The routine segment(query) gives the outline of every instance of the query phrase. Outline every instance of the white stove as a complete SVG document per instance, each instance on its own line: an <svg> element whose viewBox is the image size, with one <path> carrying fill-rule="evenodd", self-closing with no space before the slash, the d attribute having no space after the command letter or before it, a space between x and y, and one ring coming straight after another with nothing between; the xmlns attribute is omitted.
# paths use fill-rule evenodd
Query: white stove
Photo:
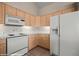
<svg viewBox="0 0 79 59"><path fill-rule="evenodd" d="M28 52L28 35L24 35L23 33L11 33L13 34L8 34L6 39L7 41L7 55L17 55L18 56L23 55Z"/></svg>

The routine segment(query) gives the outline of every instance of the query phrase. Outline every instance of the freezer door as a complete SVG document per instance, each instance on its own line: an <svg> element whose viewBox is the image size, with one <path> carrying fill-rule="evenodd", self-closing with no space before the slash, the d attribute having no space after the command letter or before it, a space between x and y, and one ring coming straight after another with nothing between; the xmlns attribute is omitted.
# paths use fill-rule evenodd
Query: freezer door
<svg viewBox="0 0 79 59"><path fill-rule="evenodd" d="M51 29L50 42L50 54L53 55L51 54L59 55L59 16L55 16L51 18L51 22L50 26L51 24Z"/></svg>
<svg viewBox="0 0 79 59"><path fill-rule="evenodd" d="M60 55L63 56L79 56L79 10L78 12L74 12L66 14L60 16Z"/></svg>

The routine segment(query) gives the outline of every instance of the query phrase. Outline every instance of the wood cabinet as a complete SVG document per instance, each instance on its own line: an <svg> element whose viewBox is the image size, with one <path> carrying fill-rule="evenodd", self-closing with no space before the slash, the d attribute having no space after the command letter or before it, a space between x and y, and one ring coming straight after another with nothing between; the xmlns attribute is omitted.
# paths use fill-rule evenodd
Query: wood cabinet
<svg viewBox="0 0 79 59"><path fill-rule="evenodd" d="M31 16L30 23L31 21L31 26L38 27L39 27L41 23L40 22L40 16Z"/></svg>
<svg viewBox="0 0 79 59"><path fill-rule="evenodd" d="M5 3L5 14L10 14L8 15L16 16L16 8L12 7L13 6L7 5Z"/></svg>
<svg viewBox="0 0 79 59"><path fill-rule="evenodd" d="M40 16L36 16L35 18L36 26L40 26L41 22L40 24Z"/></svg>
<svg viewBox="0 0 79 59"><path fill-rule="evenodd" d="M55 12L50 15L54 16L62 14L62 12L63 11L59 10Z"/></svg>
<svg viewBox="0 0 79 59"><path fill-rule="evenodd" d="M66 7L59 10L52 13L51 12L51 16L54 16L63 14L71 12L74 12L75 10L76 9L72 6L68 7Z"/></svg>
<svg viewBox="0 0 79 59"><path fill-rule="evenodd" d="M45 15L47 16L41 16L40 21L40 26L49 26L50 24L50 15Z"/></svg>
<svg viewBox="0 0 79 59"><path fill-rule="evenodd" d="M40 34L39 37L38 42L40 43L38 45L48 49L50 49L50 35L46 34Z"/></svg>
<svg viewBox="0 0 79 59"><path fill-rule="evenodd" d="M62 10L62 14L69 13L70 12L74 12L76 10L72 7L67 9Z"/></svg>
<svg viewBox="0 0 79 59"><path fill-rule="evenodd" d="M0 3L0 24L3 24L4 22L4 4Z"/></svg>
<svg viewBox="0 0 79 59"><path fill-rule="evenodd" d="M38 46L44 47L45 48L50 49L50 35L48 34L31 34L33 35L29 35L29 50L30 50L35 47Z"/></svg>
<svg viewBox="0 0 79 59"><path fill-rule="evenodd" d="M38 42L36 39L36 35L32 34L34 35L30 34L32 35L29 35L29 50L30 50L35 47L37 46Z"/></svg>
<svg viewBox="0 0 79 59"><path fill-rule="evenodd" d="M49 15L43 16L34 16L26 14L25 15L25 20L26 26L32 26L36 27L45 26L49 26L50 24L50 16Z"/></svg>
<svg viewBox="0 0 79 59"><path fill-rule="evenodd" d="M45 26L46 24L46 16L40 16L40 26Z"/></svg>
<svg viewBox="0 0 79 59"><path fill-rule="evenodd" d="M6 47L5 43L1 38L0 41L0 56L2 56L6 54Z"/></svg>
<svg viewBox="0 0 79 59"><path fill-rule="evenodd" d="M21 17L23 20L25 17L25 12L18 9L17 10L16 16Z"/></svg>
<svg viewBox="0 0 79 59"><path fill-rule="evenodd" d="M26 26L33 26L34 27L39 26L39 22L38 24L39 20L40 19L36 19L37 16L33 16L28 14L25 14L25 20Z"/></svg>
<svg viewBox="0 0 79 59"><path fill-rule="evenodd" d="M31 14L31 20L30 18L31 26L36 26L36 23L35 16L32 16Z"/></svg>
<svg viewBox="0 0 79 59"><path fill-rule="evenodd" d="M50 15L46 15L46 26L50 26L50 20L51 16Z"/></svg>
<svg viewBox="0 0 79 59"><path fill-rule="evenodd" d="M25 14L25 25L27 26L31 26L31 15L30 15L26 13Z"/></svg>
<svg viewBox="0 0 79 59"><path fill-rule="evenodd" d="M4 13L7 14L14 16L17 16L23 18L25 21L25 25L28 26L37 26L35 27L39 26L37 27L42 26L49 26L50 21L49 20L50 17L48 16L33 16L24 12L25 11L22 11L11 6L6 4L0 4L0 23L4 23Z"/></svg>

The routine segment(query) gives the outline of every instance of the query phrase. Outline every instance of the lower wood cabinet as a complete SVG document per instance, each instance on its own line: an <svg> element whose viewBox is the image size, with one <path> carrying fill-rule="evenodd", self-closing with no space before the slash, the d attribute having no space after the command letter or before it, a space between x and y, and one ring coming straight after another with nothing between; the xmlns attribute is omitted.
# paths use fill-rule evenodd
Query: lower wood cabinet
<svg viewBox="0 0 79 59"><path fill-rule="evenodd" d="M40 34L38 38L40 38L38 40L39 44L38 45L45 48L50 49L50 35L48 34Z"/></svg>
<svg viewBox="0 0 79 59"><path fill-rule="evenodd" d="M45 48L50 49L50 35L48 34L31 34L33 35L29 35L29 50L30 50L35 47L38 46L44 47Z"/></svg>
<svg viewBox="0 0 79 59"><path fill-rule="evenodd" d="M36 35L32 34L30 35L29 36L29 50L30 50L35 47L37 46L38 42L36 39Z"/></svg>
<svg viewBox="0 0 79 59"><path fill-rule="evenodd" d="M3 55L1 56L6 55L6 50L5 46L6 48L5 44L0 44L0 55Z"/></svg>
<svg viewBox="0 0 79 59"><path fill-rule="evenodd" d="M0 41L0 56L2 56L6 55L6 45L1 39Z"/></svg>

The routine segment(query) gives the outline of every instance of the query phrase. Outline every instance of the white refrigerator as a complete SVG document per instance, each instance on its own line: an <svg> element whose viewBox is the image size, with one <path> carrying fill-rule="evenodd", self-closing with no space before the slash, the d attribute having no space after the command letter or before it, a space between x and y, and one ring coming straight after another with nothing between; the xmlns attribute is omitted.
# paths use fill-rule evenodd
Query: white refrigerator
<svg viewBox="0 0 79 59"><path fill-rule="evenodd" d="M51 37L50 42L50 53L53 54L57 55L60 56L58 55L63 56L79 56L79 11L75 11L77 12L73 12L65 14L59 16L55 16L51 18L51 25L50 23L51 27L51 34L50 39Z"/></svg>

